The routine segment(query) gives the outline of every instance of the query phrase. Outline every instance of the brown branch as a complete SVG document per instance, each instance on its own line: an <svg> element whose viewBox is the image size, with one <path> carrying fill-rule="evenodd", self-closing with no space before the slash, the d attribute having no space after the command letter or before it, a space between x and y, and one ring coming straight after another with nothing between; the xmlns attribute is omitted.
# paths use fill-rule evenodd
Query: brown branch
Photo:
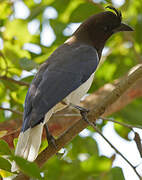
<svg viewBox="0 0 142 180"><path fill-rule="evenodd" d="M90 122L92 122L98 118L103 114L104 114L105 110L119 98L131 85L135 83L135 81L141 77L142 77L142 64L138 64L140 65L137 65L136 70L133 72L129 72L130 74L120 81L120 82L113 91L108 94L103 100L97 103L94 107L90 109L90 113L88 114L88 118ZM38 157L36 161L39 166L41 166L51 157L60 149L66 144L70 141L80 132L85 128L87 127L87 123L83 121L81 119L78 121L71 127L62 135L56 141L58 149L56 151L55 148L51 146L48 146Z"/></svg>
<svg viewBox="0 0 142 180"><path fill-rule="evenodd" d="M115 88L115 89L102 99L103 100L99 102L93 106L88 114L88 118L90 122L93 122L103 114L104 114L105 110L111 105L129 88L139 79L142 78L142 64L140 64L135 67L135 70L129 72L127 76L120 81ZM60 136L56 141L56 143L57 149L54 148L54 146L50 145L43 151L40 153L35 162L37 163L39 167L42 167L44 163L56 153L63 147L68 143L80 132L85 128L86 128L88 124L83 120L81 119L78 121ZM24 179L25 176L24 176L20 178L23 179ZM18 175L15 179L19 178Z"/></svg>
<svg viewBox="0 0 142 180"><path fill-rule="evenodd" d="M3 80L9 81L19 85L25 86L29 87L29 83L21 81L18 81L12 78L5 76L0 76L0 79Z"/></svg>
<svg viewBox="0 0 142 180"><path fill-rule="evenodd" d="M21 121L18 117L18 119L11 120L9 121L5 121L4 123L0 123L0 131L4 131L3 130L7 131L7 134L1 138L3 139L8 143L11 148L15 147L14 146L13 143L14 137L15 139L18 135L21 128L22 120ZM19 128L19 132L18 130Z"/></svg>
<svg viewBox="0 0 142 180"><path fill-rule="evenodd" d="M0 110L6 111L10 111L11 112L19 115L23 115L23 113L19 111L8 108L6 108L0 107Z"/></svg>
<svg viewBox="0 0 142 180"><path fill-rule="evenodd" d="M127 104L131 103L134 99L142 96L142 78L141 78L137 80L136 81L130 88L128 88L112 105L108 106L105 112L102 116L103 117L105 117L112 114L113 113L119 111L124 108ZM79 117L68 117L70 116L62 117L55 117L58 115L63 114L67 114L71 113L71 114L75 113L66 109L58 113L54 116L53 116L49 122L49 127L51 132L56 136L58 136L63 132L69 127L79 120ZM97 91L91 94L87 97L86 97L84 101L81 102L80 106L90 109L95 106L95 104L100 102L103 101L104 97L109 95L110 92L115 89L115 88L122 79L122 78L118 80L115 80L115 83L110 83L106 84ZM125 98L125 102L124 100Z"/></svg>
<svg viewBox="0 0 142 180"><path fill-rule="evenodd" d="M102 116L105 117L112 114L113 113L118 111L125 107L127 104L131 103L134 99L142 96L142 78L136 80L136 82L121 95L113 104L108 107L107 108L105 112ZM65 109L53 116L52 117L48 123L50 131L54 136L58 136L60 135L67 129L80 119L80 116L62 116L64 114L74 114L74 112L73 111L69 109ZM115 80L115 83L110 83L106 84L98 90L87 97L86 97L84 101L81 102L80 106L85 107L88 109L90 109L95 106L95 104L101 102L99 101L103 101L103 98L109 94L117 85L121 80L122 78L118 80ZM15 120L11 120L11 121L0 123L0 130L8 130L8 132L15 132L15 129L21 127L22 121L22 120L17 123L17 120L15 123ZM8 144L11 146L9 147L13 147L13 138L17 137L18 133L18 132L6 139ZM11 123L15 124L16 123L18 125L11 126ZM125 98L125 102L124 100Z"/></svg>
<svg viewBox="0 0 142 180"><path fill-rule="evenodd" d="M132 130L134 129L132 128L137 128L142 129L142 126L133 125L127 124L123 122L117 121L112 118L110 118L100 117L100 119L112 122L116 123L120 125L128 128Z"/></svg>

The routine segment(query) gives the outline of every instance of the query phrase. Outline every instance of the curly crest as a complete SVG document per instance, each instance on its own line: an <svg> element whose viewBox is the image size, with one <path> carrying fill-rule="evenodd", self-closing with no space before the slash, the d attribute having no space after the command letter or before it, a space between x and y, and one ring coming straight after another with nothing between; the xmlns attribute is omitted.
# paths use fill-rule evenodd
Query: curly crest
<svg viewBox="0 0 142 180"><path fill-rule="evenodd" d="M111 6L108 6L104 8L109 9L110 9L114 11L116 16L120 19L120 23L122 20L122 16L121 11L120 11L115 8Z"/></svg>

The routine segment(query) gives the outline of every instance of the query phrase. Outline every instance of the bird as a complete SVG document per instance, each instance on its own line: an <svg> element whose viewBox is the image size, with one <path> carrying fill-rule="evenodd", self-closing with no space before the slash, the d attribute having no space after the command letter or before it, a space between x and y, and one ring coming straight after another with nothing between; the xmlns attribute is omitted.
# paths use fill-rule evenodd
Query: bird
<svg viewBox="0 0 142 180"><path fill-rule="evenodd" d="M94 76L96 70L100 61L103 49L107 40L114 34L121 31L134 31L131 27L126 24L122 23L122 13L115 8L111 6L107 6L107 10L93 15L83 22L73 34L71 37L70 37L52 53L49 57L40 67L37 73L31 83L26 96L25 101L22 130L21 130L15 152L15 156L19 156L30 161L34 161L38 154L41 143L41 139L44 126L47 133L48 140L52 142L55 146L53 139L48 130L47 123L51 117L53 113L59 111L68 106L71 106L78 109L81 112L87 112L87 110L79 106L80 100L88 91L92 83ZM12 171L17 171L16 165L12 165Z"/></svg>

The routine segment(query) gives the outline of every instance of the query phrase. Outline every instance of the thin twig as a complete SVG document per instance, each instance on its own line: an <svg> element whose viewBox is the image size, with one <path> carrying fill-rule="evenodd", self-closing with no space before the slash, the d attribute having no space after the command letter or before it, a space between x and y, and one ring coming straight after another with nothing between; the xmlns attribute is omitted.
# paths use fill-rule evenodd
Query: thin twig
<svg viewBox="0 0 142 180"><path fill-rule="evenodd" d="M56 114L53 116L58 117L80 117L80 114L74 113L76 114L71 113L71 114L64 113L66 114Z"/></svg>
<svg viewBox="0 0 142 180"><path fill-rule="evenodd" d="M21 128L19 126L19 128L13 131L8 133L1 137L4 137L9 136L18 132Z"/></svg>
<svg viewBox="0 0 142 180"><path fill-rule="evenodd" d="M142 126L132 125L121 122L117 121L112 118L110 118L100 117L100 119L113 122L121 125L131 129L132 131L133 128L137 128L142 129Z"/></svg>
<svg viewBox="0 0 142 180"><path fill-rule="evenodd" d="M3 58L6 68L4 69L6 73L4 74L6 75L8 71L8 64L6 59L3 53L2 52L1 50L0 52L0 56Z"/></svg>
<svg viewBox="0 0 142 180"><path fill-rule="evenodd" d="M16 114L23 115L23 113L19 111L8 108L6 108L0 107L0 109L5 111L9 111Z"/></svg>
<svg viewBox="0 0 142 180"><path fill-rule="evenodd" d="M139 178L141 179L141 177L136 170L136 167L133 166L128 159L125 158L125 156L123 156L123 154L110 142L102 133L94 124L93 127L95 129L98 134L100 134L101 137L102 135L102 137L111 147L112 148L114 149L116 153L117 153L130 165ZM91 124L92 124L92 123L91 122Z"/></svg>
<svg viewBox="0 0 142 180"><path fill-rule="evenodd" d="M17 84L20 85L29 87L29 83L21 81L18 81L12 78L5 76L0 76L0 79L12 82Z"/></svg>
<svg viewBox="0 0 142 180"><path fill-rule="evenodd" d="M100 134L105 140L116 152L117 153L131 166L139 178L141 178L141 177L136 170L136 168L128 161L129 160L124 157L126 156L123 156L123 154L115 148L116 147L112 144L111 143L102 133L97 127L95 123L88 121L87 117L86 116L82 116L82 117L90 126L94 128L96 132ZM132 127L131 128L132 130Z"/></svg>
<svg viewBox="0 0 142 180"><path fill-rule="evenodd" d="M100 119L112 122L116 123L131 129L132 130L134 129L132 128L137 128L142 129L142 126L136 125L132 125L117 121L112 118L100 117L98 118ZM74 113L76 114L71 113L67 114L68 113L64 114L56 114L53 116L58 117L80 117L80 114Z"/></svg>
<svg viewBox="0 0 142 180"><path fill-rule="evenodd" d="M116 152L117 153L131 166L139 178L141 178L141 177L136 170L136 168L128 161L129 160L124 157L126 156L122 156L124 155L118 150L116 149L118 148L114 148L116 147L112 144L111 143L102 133L96 126L96 124L92 122L88 121L89 120L87 119L83 119L87 122L88 122L88 124L94 128L96 132L100 134L105 140ZM131 128L132 130L133 126L125 124L126 123L121 123L117 121L107 118L100 117L101 119L106 120L110 120L111 121L127 127L127 128Z"/></svg>

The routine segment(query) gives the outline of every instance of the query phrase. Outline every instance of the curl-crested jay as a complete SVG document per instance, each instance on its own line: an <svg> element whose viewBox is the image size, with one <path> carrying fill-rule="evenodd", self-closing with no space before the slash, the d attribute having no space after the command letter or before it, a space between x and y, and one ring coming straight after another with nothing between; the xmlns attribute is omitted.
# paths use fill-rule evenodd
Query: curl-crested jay
<svg viewBox="0 0 142 180"><path fill-rule="evenodd" d="M79 104L80 100L87 92L90 87L93 80L94 74L99 63L101 57L102 51L107 40L110 36L117 32L124 31L132 31L132 28L127 25L122 23L122 18L121 13L112 7L108 7L115 12L107 11L96 14L90 17L80 25L78 29L74 33L65 43L57 48L51 55L40 67L29 88L28 92L26 96L24 112L24 119L22 128L16 149L15 154L24 158L30 161L34 161L38 154L41 142L41 138L44 125L50 118L53 113L60 110L66 106L58 102L63 100L66 105L72 104L76 106ZM13 171L16 170L14 165L13 167Z"/></svg>

